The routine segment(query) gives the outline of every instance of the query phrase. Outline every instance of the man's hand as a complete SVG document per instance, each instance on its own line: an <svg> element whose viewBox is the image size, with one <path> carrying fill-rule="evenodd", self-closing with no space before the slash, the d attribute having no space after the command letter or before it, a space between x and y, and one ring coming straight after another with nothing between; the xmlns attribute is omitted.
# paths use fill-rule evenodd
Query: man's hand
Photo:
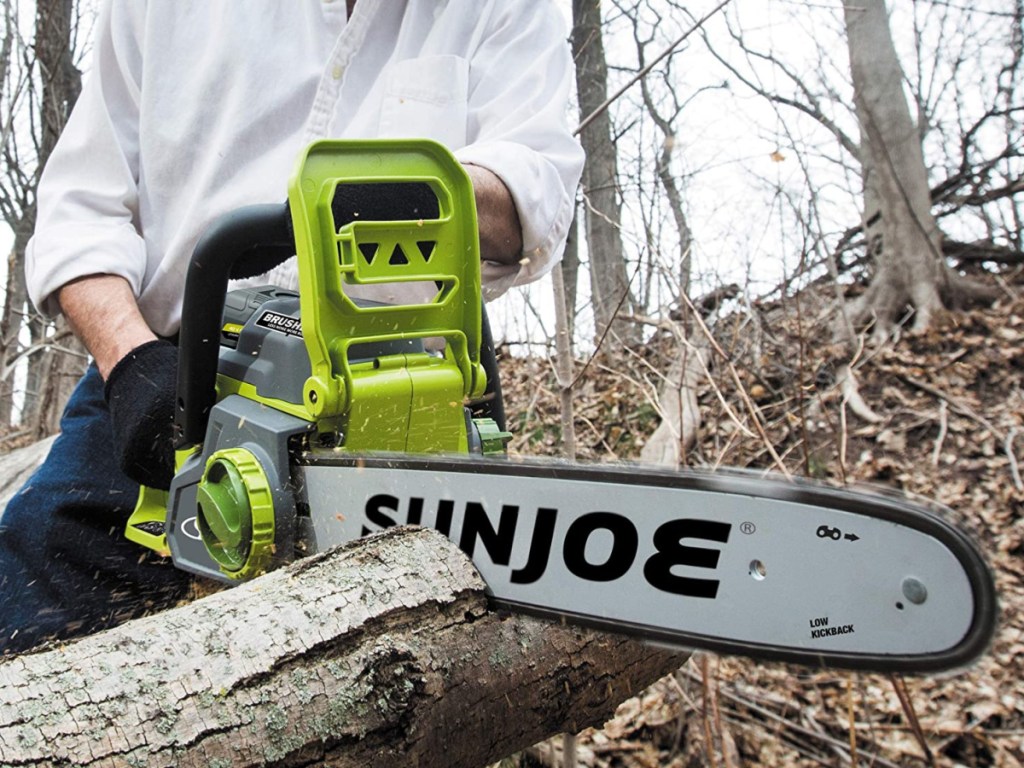
<svg viewBox="0 0 1024 768"><path fill-rule="evenodd" d="M116 364L107 379L104 392L109 407L114 435L114 448L122 471L129 477L142 485L165 490L169 489L174 471L173 425L176 390L178 349L166 340L153 340L131 351Z"/></svg>
<svg viewBox="0 0 1024 768"><path fill-rule="evenodd" d="M111 414L114 433L114 451L123 472L135 481L150 487L168 489L174 471L173 422L177 372L177 348L168 342L158 340L142 317L129 284L121 277L109 275L93 275L74 281L61 288L59 298L62 310L74 331L93 356L106 383L105 394Z"/></svg>

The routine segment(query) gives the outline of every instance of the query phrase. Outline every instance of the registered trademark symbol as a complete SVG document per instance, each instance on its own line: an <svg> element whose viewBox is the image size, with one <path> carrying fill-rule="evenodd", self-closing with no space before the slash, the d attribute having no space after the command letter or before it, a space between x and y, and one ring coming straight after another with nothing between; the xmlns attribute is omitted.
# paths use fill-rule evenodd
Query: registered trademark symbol
<svg viewBox="0 0 1024 768"><path fill-rule="evenodd" d="M755 533L757 527L751 522L743 522L740 527L741 532L748 535Z"/></svg>

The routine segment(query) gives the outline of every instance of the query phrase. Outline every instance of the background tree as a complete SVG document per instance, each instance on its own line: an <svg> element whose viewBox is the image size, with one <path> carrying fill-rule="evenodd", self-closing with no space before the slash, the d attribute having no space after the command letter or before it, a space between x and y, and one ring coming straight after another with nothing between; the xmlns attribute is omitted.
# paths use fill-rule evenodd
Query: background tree
<svg viewBox="0 0 1024 768"><path fill-rule="evenodd" d="M36 313L28 300L24 279L25 250L36 223L36 188L43 168L81 90L81 75L76 65L79 16L75 0L37 0L34 10L33 41L24 40L19 27L24 10L13 0L4 0L5 33L2 49L4 59L0 97L6 117L2 133L2 175L0 179L0 214L15 236L7 267L7 285L0 329L0 416L7 424L14 420L14 371L19 359L27 363L21 422L28 432L36 437L55 432L63 404L84 367L85 353L63 323L52 324Z"/></svg>
<svg viewBox="0 0 1024 768"><path fill-rule="evenodd" d="M673 466L685 463L686 451L694 443L701 423L696 394L697 385L703 378L708 358L698 333L698 344L694 344L689 312L694 238L687 215L676 151L678 143L676 122L683 110L706 90L699 88L680 99L678 81L673 68L674 50L665 57L663 65L639 80L628 109L635 117L632 128L638 135L630 189L643 230L643 252L647 258L643 268L641 308L657 312L678 349L658 376L653 399L662 422L644 446L640 459L652 463ZM635 70L642 73L665 46L667 22L648 0L613 0L613 5L629 30L635 52Z"/></svg>
<svg viewBox="0 0 1024 768"><path fill-rule="evenodd" d="M942 234L931 211L932 202L919 131L911 115L903 90L904 76L892 38L884 0L864 0L855 5L845 4L844 9L855 108L861 135L860 157L864 190L864 227L875 268L869 289L851 304L850 319L856 326L874 322L876 336L888 336L910 307L914 312L913 328L920 331L928 327L936 314L945 308L959 308L973 299L994 299L995 292L957 275L946 265L942 250Z"/></svg>
<svg viewBox="0 0 1024 768"><path fill-rule="evenodd" d="M610 114L604 106L608 96L608 69L603 40L603 30L600 0L572 0L573 23L571 40L576 66L577 91L581 120L585 122L579 136L588 156L582 181L585 212L584 218L589 266L591 297L596 332L600 336L609 326L624 343L635 344L639 339L638 331L632 323L614 322L618 310L630 315L637 310L622 246L618 164Z"/></svg>
<svg viewBox="0 0 1024 768"><path fill-rule="evenodd" d="M865 278L865 267L871 270L870 288L848 307L848 320L874 324L880 338L913 313L915 327L925 328L936 311L993 295L959 274L955 266L966 262L1019 263L1022 140L1018 128L1023 106L1019 103L1021 2L1014 0L992 4L991 10L923 0L901 7L901 30L911 26L914 34L901 36L911 67L901 67L884 1L844 5L842 15L825 7L787 11L775 4L772 29L785 27L791 44L777 45L772 37L744 27L742 13L730 21L730 43L704 35L709 49L735 81L772 104L772 125L748 108L752 127L777 135L779 163L795 157L800 171L782 183L783 174L760 179L776 198L789 206L779 233L792 232L793 251L804 252L800 268L808 279L819 277L831 261L831 279ZM861 224L841 224L851 203L861 209Z"/></svg>

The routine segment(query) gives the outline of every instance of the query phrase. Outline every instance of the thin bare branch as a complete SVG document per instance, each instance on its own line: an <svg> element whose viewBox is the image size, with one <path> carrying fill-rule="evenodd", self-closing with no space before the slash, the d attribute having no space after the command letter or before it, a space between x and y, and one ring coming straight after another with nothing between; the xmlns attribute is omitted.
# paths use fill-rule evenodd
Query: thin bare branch
<svg viewBox="0 0 1024 768"><path fill-rule="evenodd" d="M578 135L595 119L602 114L620 97L636 83L646 76L663 60L672 53L695 32L699 30L707 21L729 4L732 0L722 0L717 6L702 17L653 60L596 109L584 118L575 130L573 135Z"/></svg>

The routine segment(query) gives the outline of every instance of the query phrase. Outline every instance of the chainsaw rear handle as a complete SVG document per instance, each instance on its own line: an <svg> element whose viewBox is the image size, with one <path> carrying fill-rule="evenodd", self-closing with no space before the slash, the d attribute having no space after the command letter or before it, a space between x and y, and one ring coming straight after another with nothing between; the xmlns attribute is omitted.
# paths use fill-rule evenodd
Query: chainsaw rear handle
<svg viewBox="0 0 1024 768"><path fill-rule="evenodd" d="M295 253L290 214L287 203L250 206L238 209L219 218L207 229L195 247L186 277L179 341L179 359L174 431L175 447L179 449L203 443L210 410L216 402L216 386L223 307L229 280L257 276L281 264Z"/></svg>

